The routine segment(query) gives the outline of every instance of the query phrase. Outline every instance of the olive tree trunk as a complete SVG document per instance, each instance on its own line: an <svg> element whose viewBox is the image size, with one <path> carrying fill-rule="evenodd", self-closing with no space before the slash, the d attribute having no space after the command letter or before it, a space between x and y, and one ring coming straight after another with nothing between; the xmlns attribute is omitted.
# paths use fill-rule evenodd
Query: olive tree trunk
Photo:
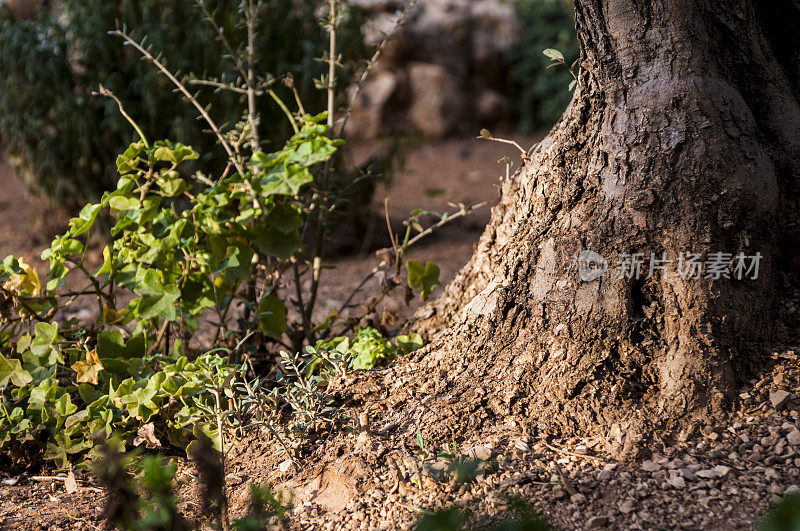
<svg viewBox="0 0 800 531"><path fill-rule="evenodd" d="M475 253L440 298L417 315L414 326L434 332L432 344L409 361L424 389L409 392L408 398L434 394L421 420L444 431L457 432L508 416L531 429L599 435L621 451L645 432L686 428L687 422L733 401L738 380L774 342L790 340L775 309L798 267L797 180L800 175L800 105L798 97L800 26L800 4L791 0L760 2L753 0L575 0L577 32L581 48L579 82L570 106L521 171L503 183L502 195ZM607 259L609 269L599 278L579 274L579 256L587 249ZM630 255L643 257L640 275L631 274ZM700 278L678 273L700 261ZM650 274L651 255L660 260ZM753 266L759 255L757 279Z"/></svg>

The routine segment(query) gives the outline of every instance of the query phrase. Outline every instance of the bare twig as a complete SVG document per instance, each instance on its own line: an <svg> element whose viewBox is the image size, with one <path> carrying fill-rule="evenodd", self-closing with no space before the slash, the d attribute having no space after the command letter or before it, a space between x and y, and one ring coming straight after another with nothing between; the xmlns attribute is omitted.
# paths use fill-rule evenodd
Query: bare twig
<svg viewBox="0 0 800 531"><path fill-rule="evenodd" d="M188 82L193 85L201 85L210 86L216 88L233 92L240 94L248 94L248 89L238 87L234 85L218 82L210 80L200 79L196 79ZM256 95L261 95L265 93L262 91L256 91Z"/></svg>
<svg viewBox="0 0 800 531"><path fill-rule="evenodd" d="M176 87L198 111L203 118L209 125L231 160L241 175L245 175L244 167L235 155L234 151L230 144L225 138L215 121L211 117L206 110L188 90L181 81L154 56L138 42L124 32L119 30L114 30L109 33L123 39L126 44L133 47L145 58L156 66Z"/></svg>
<svg viewBox="0 0 800 531"><path fill-rule="evenodd" d="M483 207L489 204L488 200L467 208L463 208L456 213L441 220L409 240L403 247L409 247L433 232L437 229L456 219L463 217L470 213L472 211Z"/></svg>
<svg viewBox="0 0 800 531"><path fill-rule="evenodd" d="M256 26L261 5L258 3L254 3L253 0L248 0L248 8L245 15L246 20L248 44L247 53L247 76L246 81L247 85L248 115L249 120L253 125L251 133L251 148L254 153L259 149L260 144L258 130L255 126L257 122L255 70L256 61L255 50Z"/></svg>
<svg viewBox="0 0 800 531"><path fill-rule="evenodd" d="M608 460L592 455L582 454L564 449L556 447L545 442L544 441L544 445L549 449L555 452L560 454L565 455L586 459L595 460L600 462L607 463Z"/></svg>
<svg viewBox="0 0 800 531"><path fill-rule="evenodd" d="M329 0L329 22L330 26L329 33L329 60L327 92L328 99L327 103L328 113L327 122L329 127L333 128L334 122L334 110L335 88L336 74L335 70L336 62L336 34L337 14L338 0Z"/></svg>

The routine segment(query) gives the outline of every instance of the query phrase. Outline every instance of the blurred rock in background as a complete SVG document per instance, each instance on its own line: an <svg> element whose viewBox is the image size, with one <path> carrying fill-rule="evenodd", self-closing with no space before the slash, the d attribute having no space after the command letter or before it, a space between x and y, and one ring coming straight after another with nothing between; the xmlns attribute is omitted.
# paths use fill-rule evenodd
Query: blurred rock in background
<svg viewBox="0 0 800 531"><path fill-rule="evenodd" d="M8 6L13 15L19 20L34 20L38 11L41 6L46 3L46 0L0 0L0 4L4 4Z"/></svg>
<svg viewBox="0 0 800 531"><path fill-rule="evenodd" d="M346 133L347 137L366 138L380 135L403 133L437 137L473 131L478 127L490 127L509 122L511 111L509 87L510 50L517 41L521 29L514 2L498 0L419 0L403 24L392 36L378 62L373 68L354 104ZM378 45L391 30L408 2L392 0L352 0L366 13L367 21L363 28L366 44Z"/></svg>

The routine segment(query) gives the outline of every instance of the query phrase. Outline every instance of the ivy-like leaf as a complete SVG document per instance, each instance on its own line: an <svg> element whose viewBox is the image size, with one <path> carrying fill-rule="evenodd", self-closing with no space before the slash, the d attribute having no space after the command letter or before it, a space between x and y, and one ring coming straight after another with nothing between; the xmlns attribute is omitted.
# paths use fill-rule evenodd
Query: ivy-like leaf
<svg viewBox="0 0 800 531"><path fill-rule="evenodd" d="M16 359L7 359L0 353L0 389L5 388L9 382L17 387L21 387L32 381L32 377L27 371L22 368L20 360Z"/></svg>
<svg viewBox="0 0 800 531"><path fill-rule="evenodd" d="M172 322L176 319L175 301L180 297L180 291L177 285L164 286L158 277L157 271L153 269L147 269L142 280L133 291L141 297L136 308L136 315L141 318L145 319L159 317Z"/></svg>
<svg viewBox="0 0 800 531"><path fill-rule="evenodd" d="M153 154L154 158L160 161L170 162L174 164L178 164L186 160L198 159L198 153L192 148L179 143L172 144L170 141L159 141L155 143L156 148Z"/></svg>
<svg viewBox="0 0 800 531"><path fill-rule="evenodd" d="M259 304L258 311L258 325L262 332L269 337L276 339L280 338L287 328L287 324L286 315L287 311L284 303L280 298L273 296L264 298Z"/></svg>
<svg viewBox="0 0 800 531"><path fill-rule="evenodd" d="M98 376L100 371L104 368L98 357L97 350L95 349L87 351L85 360L79 361L72 365L72 369L77 373L77 377L76 381L79 383L90 383L94 385L98 385Z"/></svg>
<svg viewBox="0 0 800 531"><path fill-rule="evenodd" d="M406 264L408 272L408 280L409 286L413 289L421 291L421 300L427 300L434 288L439 285L439 277L440 269L436 264L429 262L423 267L421 263L415 260L409 260Z"/></svg>
<svg viewBox="0 0 800 531"><path fill-rule="evenodd" d="M72 236L78 236L85 233L91 229L95 221L102 206L101 204L88 204L81 209L78 217L71 219L69 223Z"/></svg>

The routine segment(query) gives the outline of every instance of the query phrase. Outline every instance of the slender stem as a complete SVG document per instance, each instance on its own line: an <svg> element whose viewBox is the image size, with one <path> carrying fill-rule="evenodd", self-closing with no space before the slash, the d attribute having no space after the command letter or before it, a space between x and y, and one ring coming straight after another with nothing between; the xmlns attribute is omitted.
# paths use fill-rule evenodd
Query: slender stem
<svg viewBox="0 0 800 531"><path fill-rule="evenodd" d="M515 146L523 155L527 155L528 151L523 148L520 144L515 141L501 138L491 137L489 138L481 136L479 138L491 141L499 142L509 144Z"/></svg>
<svg viewBox="0 0 800 531"><path fill-rule="evenodd" d="M195 79L188 82L193 85L203 85L212 87L233 92L240 94L248 94L248 89L238 87L234 85L223 83L218 82L210 80L199 79ZM263 91L256 91L256 95L259 95L263 94Z"/></svg>
<svg viewBox="0 0 800 531"><path fill-rule="evenodd" d="M337 0L329 0L329 21L330 25L329 36L329 63L327 92L328 99L327 103L328 111L328 125L332 130L334 123L334 108L335 86L336 46L337 3Z"/></svg>
<svg viewBox="0 0 800 531"><path fill-rule="evenodd" d="M202 1L203 0L198 0L197 3L204 13L208 22L212 25L217 34L218 38L225 48L234 63L236 68L242 76L242 80L246 80L248 77L238 55L226 37L221 27L217 23L212 15L206 8Z"/></svg>
<svg viewBox="0 0 800 531"><path fill-rule="evenodd" d="M258 17L258 6L253 4L253 0L248 0L249 9L247 10L246 19L248 44L247 55L247 88L248 110L248 118L251 124L251 149L253 153L258 151L260 144L258 132L256 125L256 97L255 66L256 62L255 49L256 25Z"/></svg>
<svg viewBox="0 0 800 531"><path fill-rule="evenodd" d="M293 270L295 289L296 303L302 319L306 337L308 337L312 328L311 323L310 315L307 314L303 298L301 286L301 277L296 260L293 264ZM299 351L299 348L295 349Z"/></svg>
<svg viewBox="0 0 800 531"><path fill-rule="evenodd" d="M150 147L149 143L142 130L139 126L125 110L122 103L116 95L101 84L99 86L99 94L112 98L117 104L120 112L133 127L145 145L146 149Z"/></svg>
<svg viewBox="0 0 800 531"><path fill-rule="evenodd" d="M109 33L120 37L129 45L135 48L144 57L158 68L176 87L189 101L198 111L200 114L209 125L240 174L244 176L245 172L240 160L235 155L234 151L215 122L211 117L206 110L186 88L163 64L138 42L122 31L116 30Z"/></svg>
<svg viewBox="0 0 800 531"><path fill-rule="evenodd" d="M408 248L437 229L450 222L451 221L467 215L472 211L483 207L490 203L487 201L482 202L469 208L463 209L453 215L441 220L409 240L403 247Z"/></svg>
<svg viewBox="0 0 800 531"><path fill-rule="evenodd" d="M298 134L300 131L298 127L295 119L291 112L282 100L277 96L273 90L269 90L268 93L278 105L287 117L291 124L295 134Z"/></svg>

